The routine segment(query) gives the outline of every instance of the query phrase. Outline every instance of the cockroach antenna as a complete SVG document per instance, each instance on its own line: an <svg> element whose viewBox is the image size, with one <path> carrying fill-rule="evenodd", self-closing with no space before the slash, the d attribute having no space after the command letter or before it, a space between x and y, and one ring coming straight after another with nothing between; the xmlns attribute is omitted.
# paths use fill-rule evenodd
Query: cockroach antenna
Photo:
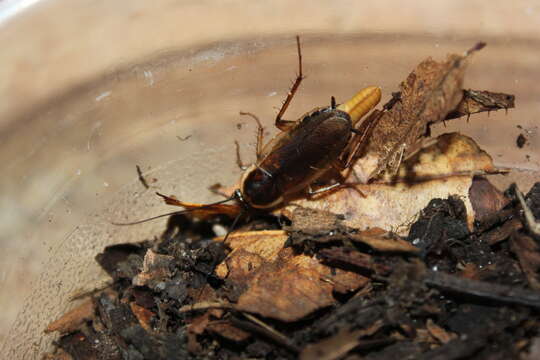
<svg viewBox="0 0 540 360"><path fill-rule="evenodd" d="M204 209L208 209L221 204L238 199L238 194L237 196L236 191L232 196L224 200L219 201L214 203L207 204L199 206L196 208L177 211L162 214L152 217L136 221L124 223L118 222L110 222L114 225L121 226L126 226L139 224L152 221L161 218L190 213L199 210ZM156 192L157 195L162 197L168 199L168 197L158 192Z"/></svg>

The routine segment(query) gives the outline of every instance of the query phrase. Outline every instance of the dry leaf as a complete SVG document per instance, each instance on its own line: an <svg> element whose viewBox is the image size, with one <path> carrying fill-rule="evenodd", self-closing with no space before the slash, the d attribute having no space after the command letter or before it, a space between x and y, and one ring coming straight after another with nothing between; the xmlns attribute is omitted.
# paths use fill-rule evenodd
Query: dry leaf
<svg viewBox="0 0 540 360"><path fill-rule="evenodd" d="M57 331L61 333L68 333L78 329L84 322L92 318L93 318L95 309L92 299L88 299L78 306L64 314L58 319L49 324L45 330L45 334L46 333Z"/></svg>
<svg viewBox="0 0 540 360"><path fill-rule="evenodd" d="M276 260L279 252L283 247L284 242L287 240L287 233L282 230L269 230L265 231L253 231L238 233L231 233L228 238L227 243L232 250L228 257L220 264L216 268L216 275L221 278L226 278L229 274L228 268L233 267L236 273L230 274L230 278L246 276L249 273L258 268L264 261L271 262ZM223 237L214 239L217 241L222 241Z"/></svg>
<svg viewBox="0 0 540 360"><path fill-rule="evenodd" d="M228 322L222 321L210 322L206 328L209 331L219 335L225 338L234 342L241 342L247 340L251 335L251 334L234 326Z"/></svg>
<svg viewBox="0 0 540 360"><path fill-rule="evenodd" d="M524 360L536 360L540 358L540 337L536 337L531 340L531 345L529 349L529 352L524 354L522 358Z"/></svg>
<svg viewBox="0 0 540 360"><path fill-rule="evenodd" d="M463 97L462 86L467 56L455 55L449 55L445 62L437 62L430 58L422 61L400 86L401 97L390 110L384 113L378 120L366 142L363 155L356 161L355 170L361 182L366 183L388 169L391 176L398 167L402 158L426 132L429 123L442 121L450 111L454 110Z"/></svg>
<svg viewBox="0 0 540 360"><path fill-rule="evenodd" d="M147 285L151 287L152 284L162 281L164 279L168 279L172 276L171 267L174 262L174 257L169 255L164 255L158 254L149 249L146 253L144 259L142 272L133 278L133 285L138 286L143 286Z"/></svg>
<svg viewBox="0 0 540 360"><path fill-rule="evenodd" d="M190 323L187 328L188 332L199 335L203 333L205 330L210 321L209 319L210 315L209 312L205 312L205 313L201 315L194 318Z"/></svg>
<svg viewBox="0 0 540 360"><path fill-rule="evenodd" d="M477 265L473 263L468 263L464 265L463 264L461 271L460 276L464 278L476 280L480 280L480 278L479 269Z"/></svg>
<svg viewBox="0 0 540 360"><path fill-rule="evenodd" d="M540 290L540 244L531 237L527 235L515 232L511 238L511 249L518 257L521 267L527 278L529 284L533 289Z"/></svg>
<svg viewBox="0 0 540 360"><path fill-rule="evenodd" d="M130 305L131 310L139 322L142 327L148 332L152 331L152 328L151 323L152 319L155 315L153 312L143 307L138 305L134 302L131 302Z"/></svg>
<svg viewBox="0 0 540 360"><path fill-rule="evenodd" d="M458 196L465 204L469 229L473 229L474 211L468 197L473 175L496 172L491 157L478 146L471 138L455 133L440 135L435 143L421 150L402 163L395 176L377 183L353 186L368 196L364 197L353 188L346 188L323 197L311 199L300 199L291 203L278 212L289 217L297 206L343 215L345 226L362 230L377 227L395 232L400 235L407 235L411 224L419 213L432 199L439 198L445 199L452 195Z"/></svg>
<svg viewBox="0 0 540 360"><path fill-rule="evenodd" d="M496 111L502 109L514 108L515 96L510 94L490 92L491 91L463 90L463 98L456 107L446 116L446 120L457 118L464 116L469 116L475 113L490 111Z"/></svg>
<svg viewBox="0 0 540 360"><path fill-rule="evenodd" d="M436 324L430 319L428 319L426 323L426 327L430 334L432 336L437 339L437 340L443 344L445 344L452 340L456 338L456 335L448 332L441 327Z"/></svg>
<svg viewBox="0 0 540 360"><path fill-rule="evenodd" d="M494 245L499 242L503 241L510 237L515 231L520 230L523 226L519 218L514 218L507 221L502 225L494 228L488 232L482 234L481 239L486 242L490 245Z"/></svg>
<svg viewBox="0 0 540 360"><path fill-rule="evenodd" d="M288 237L284 231L255 231L241 234L232 234L229 238L229 246L233 249L225 261L218 266L216 273L221 277L225 277L238 287L247 289L239 297L236 309L284 321L295 321L300 319L320 308L328 306L335 302L333 291L353 291L364 285L370 280L360 275L339 269L334 269L322 264L316 259L303 254L296 255L291 248L282 248ZM251 266L245 263L245 259L253 259Z"/></svg>
<svg viewBox="0 0 540 360"><path fill-rule="evenodd" d="M375 228L350 234L350 240L360 242L368 245L374 249L383 252L394 252L415 253L419 253L421 250L410 243L387 231L379 228Z"/></svg>
<svg viewBox="0 0 540 360"><path fill-rule="evenodd" d="M73 360L73 357L62 349L55 349L55 353L53 354L48 353L43 355L43 360Z"/></svg>
<svg viewBox="0 0 540 360"><path fill-rule="evenodd" d="M361 337L373 335L383 326L383 322L380 320L372 324L369 328L353 331L343 329L335 335L329 338L323 340L315 344L309 344L301 353L299 357L302 360L314 359L321 360L331 360L340 358L358 345Z"/></svg>
<svg viewBox="0 0 540 360"><path fill-rule="evenodd" d="M475 221L484 222L485 220L490 218L501 210L509 203L509 199L486 179L484 178L475 178L469 191L469 196L475 215Z"/></svg>
<svg viewBox="0 0 540 360"><path fill-rule="evenodd" d="M364 285L370 280L360 275L338 269L333 271L328 267L321 264L316 259L303 255L294 256L291 249L284 249L283 258L273 263L267 263L260 267L254 277L247 282L247 289L238 300L237 309L288 322L298 320L320 308L332 305L335 301L332 294L334 290L353 290Z"/></svg>
<svg viewBox="0 0 540 360"><path fill-rule="evenodd" d="M346 247L332 247L330 248L323 248L318 251L318 256L325 260L325 262L338 263L352 265L361 268L365 269L372 270L375 264L371 256L367 254L362 253L356 250Z"/></svg>
<svg viewBox="0 0 540 360"><path fill-rule="evenodd" d="M326 262L324 263L347 265L370 270L376 273L376 274L385 276L391 273L392 269L388 266L383 264L374 262L371 256L345 247L334 247L327 249L320 249L318 252L318 256Z"/></svg>

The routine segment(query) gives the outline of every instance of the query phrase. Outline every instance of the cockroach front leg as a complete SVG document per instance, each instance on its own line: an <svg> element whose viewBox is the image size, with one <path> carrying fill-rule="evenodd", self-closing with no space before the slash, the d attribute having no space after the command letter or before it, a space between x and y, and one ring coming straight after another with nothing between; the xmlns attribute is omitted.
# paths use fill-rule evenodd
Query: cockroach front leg
<svg viewBox="0 0 540 360"><path fill-rule="evenodd" d="M249 167L243 163L241 159L240 150L240 146L238 141L236 139L235 141L236 154L236 158L237 166L243 171L245 170Z"/></svg>
<svg viewBox="0 0 540 360"><path fill-rule="evenodd" d="M302 59L300 41L299 36L296 37L297 45L298 57L299 65L299 69L298 74L291 88L276 117L275 122L275 126L282 131L286 131L290 129L298 123L296 121L292 121L281 119L287 109L300 85L304 77L302 70Z"/></svg>
<svg viewBox="0 0 540 360"><path fill-rule="evenodd" d="M257 132L256 153L257 161L261 160L262 152L263 140L264 132L264 128L262 124L257 116L251 113L247 112L242 112L241 110L240 115L243 115L248 116L255 120L257 124ZM237 160L239 160L239 156L238 145L237 148Z"/></svg>
<svg viewBox="0 0 540 360"><path fill-rule="evenodd" d="M257 132L256 153L257 161L261 160L262 152L262 148L264 132L264 128L261 123L257 116L251 113L247 112L242 112L241 110L240 115L248 116L255 120L257 124ZM249 167L243 163L241 159L240 152L240 147L239 143L235 139L236 153L236 160L238 167L243 171Z"/></svg>

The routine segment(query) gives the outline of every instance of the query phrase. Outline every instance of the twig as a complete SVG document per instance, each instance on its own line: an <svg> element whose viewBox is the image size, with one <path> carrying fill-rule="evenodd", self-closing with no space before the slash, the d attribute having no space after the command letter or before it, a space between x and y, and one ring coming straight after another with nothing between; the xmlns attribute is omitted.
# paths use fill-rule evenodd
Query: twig
<svg viewBox="0 0 540 360"><path fill-rule="evenodd" d="M205 301L204 302L194 303L196 304L182 306L179 310L180 313L194 311L199 310L203 310L211 308L213 308L234 309L234 305L230 303L217 301L213 302L209 302Z"/></svg>
<svg viewBox="0 0 540 360"><path fill-rule="evenodd" d="M139 165L136 165L137 172L139 181L140 181L143 186L147 189L150 187L143 175L142 171Z"/></svg>
<svg viewBox="0 0 540 360"><path fill-rule="evenodd" d="M526 289L476 280L454 276L449 274L433 271L428 271L425 278L425 282L428 286L432 286L441 289L439 290L461 293L505 303L518 304L540 309L540 292L532 291Z"/></svg>
<svg viewBox="0 0 540 360"><path fill-rule="evenodd" d="M285 336L273 329L268 325L251 315L246 313L242 313L245 317L254 322L254 323L249 322L241 320L235 317L231 318L231 323L235 326L249 332L255 333L265 337L282 346L288 350L296 354L300 353L300 348L290 342Z"/></svg>

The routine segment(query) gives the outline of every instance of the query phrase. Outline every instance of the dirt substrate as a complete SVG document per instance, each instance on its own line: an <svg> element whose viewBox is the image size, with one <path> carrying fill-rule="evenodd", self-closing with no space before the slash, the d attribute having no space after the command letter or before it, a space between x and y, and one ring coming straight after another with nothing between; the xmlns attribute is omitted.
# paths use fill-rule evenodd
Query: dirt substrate
<svg viewBox="0 0 540 360"><path fill-rule="evenodd" d="M114 280L110 287L90 295L76 308L51 324L47 330L61 332L55 353L46 355L50 359L243 359L247 358L282 359L540 359L540 275L540 253L535 226L527 223L515 189L505 191L507 205L500 211L485 211L477 219L474 232L467 228L464 204L457 198L432 200L412 227L406 240L391 234L358 232L341 225L339 217L331 218L332 229L297 228L295 220L267 216L247 222L231 236L228 245L212 240L228 221L220 217L198 222L181 216L171 218L165 231L158 239L106 248L96 259ZM535 218L540 218L540 182L524 197ZM270 249L276 238L279 244L275 250Z"/></svg>

